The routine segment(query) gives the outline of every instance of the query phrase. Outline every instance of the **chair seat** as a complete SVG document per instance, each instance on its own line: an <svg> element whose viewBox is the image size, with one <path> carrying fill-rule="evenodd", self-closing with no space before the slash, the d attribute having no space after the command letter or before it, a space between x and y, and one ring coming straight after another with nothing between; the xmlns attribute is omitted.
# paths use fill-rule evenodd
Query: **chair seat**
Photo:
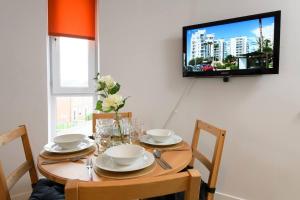
<svg viewBox="0 0 300 200"><path fill-rule="evenodd" d="M47 179L41 179L34 185L32 193L29 199L30 200L63 200L65 199L64 192L64 185L59 184L54 182Z"/></svg>

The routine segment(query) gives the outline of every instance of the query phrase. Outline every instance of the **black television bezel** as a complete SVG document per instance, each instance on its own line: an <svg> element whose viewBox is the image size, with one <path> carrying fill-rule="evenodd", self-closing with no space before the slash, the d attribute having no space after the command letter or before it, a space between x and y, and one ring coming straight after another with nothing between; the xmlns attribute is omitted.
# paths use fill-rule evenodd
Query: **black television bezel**
<svg viewBox="0 0 300 200"><path fill-rule="evenodd" d="M228 19L217 21L205 23L193 25L183 27L183 54L182 67L183 77L209 77L240 76L249 75L272 74L279 74L279 65L280 43L280 36L281 14L281 10L276 11L264 13ZM223 71L209 71L193 72L185 70L185 65L187 64L186 55L186 45L187 47L186 41L187 31L192 29L196 29L213 26L245 21L257 19L262 18L266 18L269 17L274 17L274 33L273 56L273 68L269 69L264 68L254 69L233 70Z"/></svg>

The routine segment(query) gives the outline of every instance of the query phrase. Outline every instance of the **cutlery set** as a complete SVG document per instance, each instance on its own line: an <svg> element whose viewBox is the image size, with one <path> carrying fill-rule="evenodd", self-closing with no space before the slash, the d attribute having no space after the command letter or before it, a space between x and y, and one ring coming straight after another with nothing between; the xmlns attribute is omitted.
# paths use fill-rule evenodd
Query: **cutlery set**
<svg viewBox="0 0 300 200"><path fill-rule="evenodd" d="M86 164L86 165L88 172L89 177L89 181L93 181L92 168L93 170L93 163L92 158L88 158Z"/></svg>
<svg viewBox="0 0 300 200"><path fill-rule="evenodd" d="M83 159L85 159L88 157L74 157L76 158L71 158L59 160L46 160L41 163L41 165L45 165L61 163L66 162L76 162ZM86 167L88 171L89 180L92 181L93 181L92 171L93 167L93 163L92 158L88 158L86 162Z"/></svg>

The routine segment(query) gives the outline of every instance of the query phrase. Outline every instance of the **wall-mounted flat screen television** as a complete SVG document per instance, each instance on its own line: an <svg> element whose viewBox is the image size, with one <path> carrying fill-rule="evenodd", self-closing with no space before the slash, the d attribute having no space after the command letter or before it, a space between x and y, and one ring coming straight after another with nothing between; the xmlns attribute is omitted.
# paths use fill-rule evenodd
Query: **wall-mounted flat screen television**
<svg viewBox="0 0 300 200"><path fill-rule="evenodd" d="M246 75L261 74L279 74L279 59L280 37L280 23L281 11L276 11L267 13L260 14L236 18L212 22L194 25L183 27L183 77L196 76L202 77L217 76Z"/></svg>

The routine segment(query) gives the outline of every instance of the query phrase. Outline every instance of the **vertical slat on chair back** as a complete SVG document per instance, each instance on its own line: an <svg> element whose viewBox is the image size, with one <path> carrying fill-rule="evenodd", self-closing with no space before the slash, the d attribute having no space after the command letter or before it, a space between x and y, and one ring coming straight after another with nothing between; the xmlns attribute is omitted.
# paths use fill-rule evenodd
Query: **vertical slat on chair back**
<svg viewBox="0 0 300 200"><path fill-rule="evenodd" d="M94 134L96 131L96 120L99 119L112 119L116 116L115 115L114 113L93 113L92 122L92 129ZM119 113L122 118L127 118L131 119L132 117L132 112L121 112L123 113Z"/></svg>
<svg viewBox="0 0 300 200"><path fill-rule="evenodd" d="M100 199L103 200L120 199L125 200L147 198L156 196L160 196L172 193L180 192L185 191L185 200L198 200L199 196L200 177L200 173L196 170L193 169L186 172L170 175L164 175L156 177L141 178L137 179L121 180L117 181L95 182L81 182L77 180L72 180L67 182L65 189L65 194L66 200L96 200Z"/></svg>
<svg viewBox="0 0 300 200"><path fill-rule="evenodd" d="M194 133L192 141L192 144L193 158L189 166L193 166L194 164L195 159L199 160L209 171L209 175L208 184L209 188L215 188L217 180L222 154L225 136L226 135L226 131L218 128L212 125L200 120L197 120L195 126ZM211 134L216 137L215 147L214 148L213 157L211 161L203 154L198 150L198 143L201 132L201 130L203 130ZM213 199L213 193L209 193L208 196L208 200Z"/></svg>
<svg viewBox="0 0 300 200"><path fill-rule="evenodd" d="M24 151L25 155L26 161L17 168L6 177L5 177L1 162L0 163L0 194L4 194L4 199L6 200L10 200L9 191L22 176L28 171L29 171L30 176L32 185L33 184L35 184L38 180L37 172L36 171L33 158L31 149L25 125L23 125L9 132L0 135L0 147L5 145L20 137L21 137Z"/></svg>
<svg viewBox="0 0 300 200"><path fill-rule="evenodd" d="M5 174L4 174L1 162L0 160L0 194L3 196L3 200L10 200L10 196L9 191L7 185Z"/></svg>

